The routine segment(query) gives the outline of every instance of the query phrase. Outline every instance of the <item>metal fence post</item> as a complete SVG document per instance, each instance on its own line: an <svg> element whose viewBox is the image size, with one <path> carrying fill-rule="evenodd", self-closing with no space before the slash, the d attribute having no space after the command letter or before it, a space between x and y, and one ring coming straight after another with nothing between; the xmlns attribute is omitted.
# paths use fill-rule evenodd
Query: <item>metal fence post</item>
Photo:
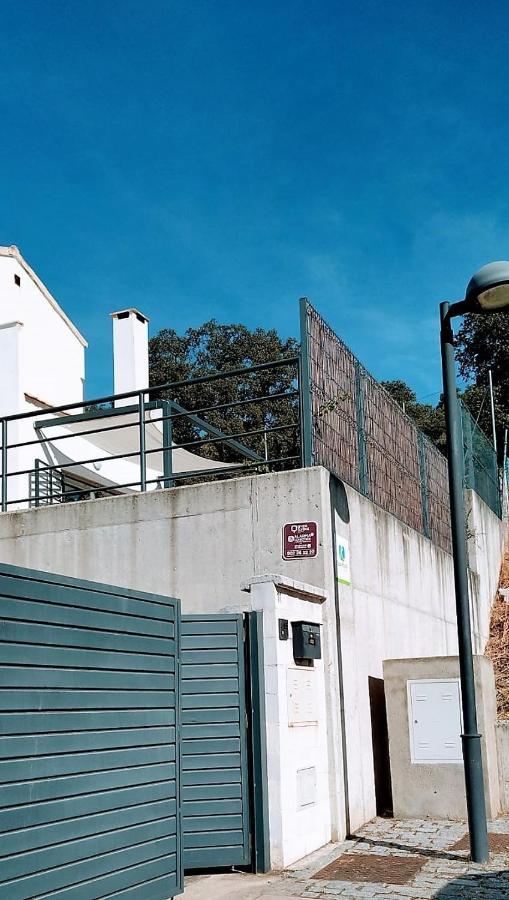
<svg viewBox="0 0 509 900"><path fill-rule="evenodd" d="M39 459L35 459L35 468L34 477L35 481L34 490L35 499L34 503L35 507L40 507L40 465L41 461Z"/></svg>
<svg viewBox="0 0 509 900"><path fill-rule="evenodd" d="M140 466L140 491L146 491L146 446L145 423L145 400L144 393L140 391L139 398L139 444Z"/></svg>
<svg viewBox="0 0 509 900"><path fill-rule="evenodd" d="M422 510L423 532L428 539L430 536L429 507L429 496L427 472L426 465L425 447L424 434L420 430L418 433L418 447L421 499Z"/></svg>
<svg viewBox="0 0 509 900"><path fill-rule="evenodd" d="M1 452L2 466L2 472L1 479L2 477L1 490L1 505L2 511L7 511L8 500L7 487L7 432L8 428L7 421L4 417L1 424L2 446Z"/></svg>
<svg viewBox="0 0 509 900"><path fill-rule="evenodd" d="M503 486L504 470L502 470L502 479L501 477L496 453L493 455L495 496L495 503L496 507L495 511L499 518L502 518L503 514Z"/></svg>
<svg viewBox="0 0 509 900"><path fill-rule="evenodd" d="M355 358L355 402L357 422L358 455L359 459L359 487L362 494L369 497L369 483L365 426L365 421L364 398L362 368L358 360Z"/></svg>
<svg viewBox="0 0 509 900"><path fill-rule="evenodd" d="M255 872L268 872L270 868L270 850L268 810L267 759L267 745L265 699L264 668L263 613L256 611L245 614L244 620L246 643L246 671L248 686L248 701L250 769L252 793L253 797L252 824L254 851L253 858Z"/></svg>
<svg viewBox="0 0 509 900"><path fill-rule="evenodd" d="M173 475L172 464L172 444L173 440L172 411L172 406L171 401L162 401L163 423L163 482L164 488L169 488L173 486L172 473Z"/></svg>
<svg viewBox="0 0 509 900"><path fill-rule="evenodd" d="M299 377L301 441L301 462L303 467L314 466L313 433L313 420L309 352L308 327L308 299L304 297L299 299L300 319L300 344L299 367Z"/></svg>
<svg viewBox="0 0 509 900"><path fill-rule="evenodd" d="M472 419L468 410L466 410L461 401L458 401L460 407L463 442L464 461L465 465L465 486L472 490L476 490L475 465L473 439Z"/></svg>

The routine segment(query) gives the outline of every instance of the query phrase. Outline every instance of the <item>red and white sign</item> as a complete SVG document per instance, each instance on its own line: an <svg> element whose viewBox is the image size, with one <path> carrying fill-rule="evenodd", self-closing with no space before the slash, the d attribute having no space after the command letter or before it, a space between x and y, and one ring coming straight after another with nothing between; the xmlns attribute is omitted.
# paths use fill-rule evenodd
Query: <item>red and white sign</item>
<svg viewBox="0 0 509 900"><path fill-rule="evenodd" d="M283 526L283 542L282 553L283 559L288 560L308 558L316 557L318 545L317 530L317 522L298 522L296 523L288 523Z"/></svg>

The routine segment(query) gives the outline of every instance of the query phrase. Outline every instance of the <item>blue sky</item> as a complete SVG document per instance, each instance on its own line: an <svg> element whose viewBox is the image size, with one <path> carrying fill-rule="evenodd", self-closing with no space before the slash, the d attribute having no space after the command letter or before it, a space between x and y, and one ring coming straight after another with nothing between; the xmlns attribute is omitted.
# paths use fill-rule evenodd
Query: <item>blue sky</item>
<svg viewBox="0 0 509 900"><path fill-rule="evenodd" d="M438 300L458 298L473 271L488 260L509 257L508 9L505 2L447 0L378 2L227 0L106 0L18 0L3 7L0 37L1 140L0 244L16 244L90 342L87 360L87 396L111 391L111 328L108 313L132 304L150 316L152 333L165 326L182 330L210 318L275 327L284 335L298 334L297 297L307 295L377 378L405 378L420 396L434 400L440 385L436 319Z"/></svg>

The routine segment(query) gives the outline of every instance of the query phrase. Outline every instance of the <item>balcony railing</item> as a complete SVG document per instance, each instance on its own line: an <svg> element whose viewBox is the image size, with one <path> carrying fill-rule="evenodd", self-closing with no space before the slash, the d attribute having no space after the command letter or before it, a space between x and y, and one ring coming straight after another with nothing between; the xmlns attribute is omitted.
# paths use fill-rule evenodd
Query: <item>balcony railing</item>
<svg viewBox="0 0 509 900"><path fill-rule="evenodd" d="M298 355L269 362L183 381L42 410L36 409L1 419L1 507L3 511L13 508L43 505L172 487L185 483L222 479L249 472L271 471L297 467L302 463L301 444L301 411Z"/></svg>

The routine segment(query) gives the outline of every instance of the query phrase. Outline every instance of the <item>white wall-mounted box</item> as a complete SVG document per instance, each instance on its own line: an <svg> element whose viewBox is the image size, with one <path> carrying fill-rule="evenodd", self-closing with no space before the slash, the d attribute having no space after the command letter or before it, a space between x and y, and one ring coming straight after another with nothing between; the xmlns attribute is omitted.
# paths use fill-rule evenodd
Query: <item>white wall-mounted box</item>
<svg viewBox="0 0 509 900"><path fill-rule="evenodd" d="M462 724L460 683L459 679L408 680L407 685L411 760L412 764L432 764L459 763L463 762L461 739Z"/></svg>
<svg viewBox="0 0 509 900"><path fill-rule="evenodd" d="M318 679L314 668L302 667L304 668L291 667L287 668L287 689L288 723L290 727L297 726L316 725L318 721L319 698L317 694L317 683Z"/></svg>

